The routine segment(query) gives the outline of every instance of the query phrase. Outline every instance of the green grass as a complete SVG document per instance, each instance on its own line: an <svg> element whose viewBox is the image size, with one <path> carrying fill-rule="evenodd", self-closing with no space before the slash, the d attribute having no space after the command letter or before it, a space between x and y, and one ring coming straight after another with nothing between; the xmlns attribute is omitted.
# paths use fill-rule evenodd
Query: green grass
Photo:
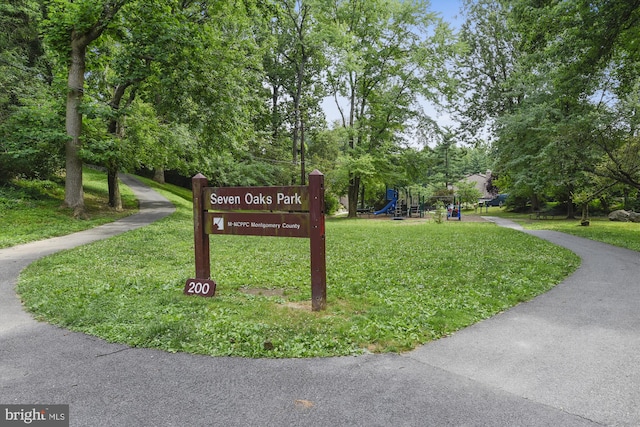
<svg viewBox="0 0 640 427"><path fill-rule="evenodd" d="M515 221L528 229L537 229L552 230L566 233L589 239L606 243L616 246L622 247L637 251L640 251L640 224L629 222L617 222L611 221L606 217L591 217L589 226L582 226L579 219L567 219L560 217L555 217L552 219L544 219L540 220L532 219L531 215L515 213L496 208L483 215L490 216L497 216Z"/></svg>
<svg viewBox="0 0 640 427"><path fill-rule="evenodd" d="M579 220L547 220L525 223L524 226L530 229L545 229L558 231L594 240L603 242L637 251L640 251L640 224L629 222L614 222L607 219L609 218L590 218L590 226L581 226Z"/></svg>
<svg viewBox="0 0 640 427"><path fill-rule="evenodd" d="M364 351L401 352L451 333L545 292L573 271L580 262L575 255L538 238L486 223L361 220L328 220L327 225L327 310L319 313L310 311L309 243L307 239L211 235L212 277L219 283L214 299L182 295L185 281L194 274L192 214L188 193L165 185L172 191L161 191L178 207L175 214L151 226L39 260L24 271L17 287L26 308L42 320L132 346L215 355L254 357L306 357L356 354Z"/></svg>
<svg viewBox="0 0 640 427"><path fill-rule="evenodd" d="M0 188L0 221L2 225L0 233L0 248L8 247L37 240L64 235L94 227L131 214L137 209L137 203L131 191L125 186L121 186L124 212L116 212L107 206L108 196L106 177L103 173L90 169L85 169L83 175L86 208L90 219L86 220L80 220L72 218L72 209L61 208L64 197L64 184L60 181L15 180L11 184Z"/></svg>

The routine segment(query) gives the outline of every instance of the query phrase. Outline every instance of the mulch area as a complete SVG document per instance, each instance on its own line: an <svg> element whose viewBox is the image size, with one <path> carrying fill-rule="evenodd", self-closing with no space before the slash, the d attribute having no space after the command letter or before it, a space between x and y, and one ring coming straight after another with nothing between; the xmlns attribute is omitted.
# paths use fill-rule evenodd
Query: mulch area
<svg viewBox="0 0 640 427"><path fill-rule="evenodd" d="M460 221L463 222L488 222L484 219L478 214L463 214ZM393 220L393 217L389 215L383 215L364 214L357 216L362 219L379 220ZM402 221L415 222L425 222L432 221L431 216L427 214L423 218L415 217L403 217ZM458 221L457 217L448 220L451 221Z"/></svg>

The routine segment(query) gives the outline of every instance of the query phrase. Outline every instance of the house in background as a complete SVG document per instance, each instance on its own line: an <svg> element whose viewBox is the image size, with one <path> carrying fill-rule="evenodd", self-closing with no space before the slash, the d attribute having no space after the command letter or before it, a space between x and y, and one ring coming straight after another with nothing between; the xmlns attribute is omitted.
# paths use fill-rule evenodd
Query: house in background
<svg viewBox="0 0 640 427"><path fill-rule="evenodd" d="M490 193L487 189L487 184L491 177L491 171L487 170L485 174L479 173L473 174L466 177L461 180L470 183L474 183L475 187L479 190L482 195L478 200L478 203L483 203L483 204L492 200L497 196Z"/></svg>

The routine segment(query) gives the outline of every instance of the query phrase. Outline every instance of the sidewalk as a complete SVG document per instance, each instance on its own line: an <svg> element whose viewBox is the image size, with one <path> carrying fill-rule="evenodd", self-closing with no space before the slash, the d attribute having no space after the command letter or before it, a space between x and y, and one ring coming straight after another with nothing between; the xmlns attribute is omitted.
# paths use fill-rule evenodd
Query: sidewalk
<svg viewBox="0 0 640 427"><path fill-rule="evenodd" d="M33 323L30 316L24 313L13 291L19 272L32 262L47 255L63 250L111 237L121 233L145 226L174 212L175 208L168 200L133 177L128 175L121 175L120 180L132 189L139 201L139 212L115 222L73 234L30 243L0 250L0 314L0 336L5 332L14 327Z"/></svg>
<svg viewBox="0 0 640 427"><path fill-rule="evenodd" d="M0 251L0 404L23 403L70 404L72 426L493 426L563 426L640 425L640 330L638 274L640 267L639 253L558 233L543 231L528 232L574 250L584 261L576 273L548 293L497 316L404 355L389 354L317 359L261 359L215 358L131 348L34 321L22 311L13 289L19 271L34 259L77 242L75 235L55 244L44 242ZM93 229L91 238L99 238L103 231L141 226L146 215L152 220L172 211L165 201L151 200L152 210L146 210L147 200L156 196L134 189L143 202L141 216L105 229Z"/></svg>

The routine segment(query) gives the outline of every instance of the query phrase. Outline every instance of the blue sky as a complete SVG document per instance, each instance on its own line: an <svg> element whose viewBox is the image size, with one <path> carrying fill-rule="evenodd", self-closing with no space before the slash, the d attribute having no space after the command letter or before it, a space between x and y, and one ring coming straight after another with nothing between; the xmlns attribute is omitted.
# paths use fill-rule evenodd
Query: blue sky
<svg viewBox="0 0 640 427"><path fill-rule="evenodd" d="M458 27L462 24L462 19L460 16L460 11L462 4L462 0L431 0L430 3L431 5L429 9L440 14L443 19L448 22L454 27Z"/></svg>

